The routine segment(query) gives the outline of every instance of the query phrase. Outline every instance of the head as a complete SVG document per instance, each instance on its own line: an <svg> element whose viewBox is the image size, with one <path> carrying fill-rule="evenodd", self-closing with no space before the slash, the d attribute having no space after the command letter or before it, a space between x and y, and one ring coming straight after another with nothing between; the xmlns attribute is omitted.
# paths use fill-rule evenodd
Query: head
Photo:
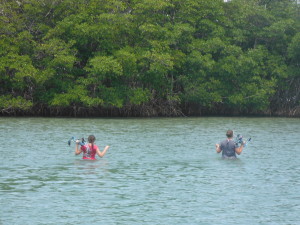
<svg viewBox="0 0 300 225"><path fill-rule="evenodd" d="M227 130L226 135L228 138L232 138L233 136L233 131L231 130Z"/></svg>
<svg viewBox="0 0 300 225"><path fill-rule="evenodd" d="M88 142L93 144L94 143L96 139L94 135L90 135L88 138Z"/></svg>

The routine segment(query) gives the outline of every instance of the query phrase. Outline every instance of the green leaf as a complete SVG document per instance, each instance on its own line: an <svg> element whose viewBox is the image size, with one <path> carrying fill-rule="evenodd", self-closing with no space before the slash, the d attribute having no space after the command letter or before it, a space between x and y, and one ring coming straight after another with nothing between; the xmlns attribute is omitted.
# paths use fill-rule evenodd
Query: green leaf
<svg viewBox="0 0 300 225"><path fill-rule="evenodd" d="M15 110L26 110L30 109L33 105L32 101L27 100L23 98L20 96L14 97L11 95L1 95L0 98L0 110L3 112L7 112Z"/></svg>

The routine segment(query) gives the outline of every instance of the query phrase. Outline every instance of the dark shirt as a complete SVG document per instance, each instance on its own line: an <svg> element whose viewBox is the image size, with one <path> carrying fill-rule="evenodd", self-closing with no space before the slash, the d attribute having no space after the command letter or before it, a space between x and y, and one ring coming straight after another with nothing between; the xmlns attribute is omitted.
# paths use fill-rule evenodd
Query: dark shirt
<svg viewBox="0 0 300 225"><path fill-rule="evenodd" d="M236 155L235 148L238 147L234 141L232 140L227 139L223 141L220 144L220 148L222 151L222 157L225 158L236 158Z"/></svg>

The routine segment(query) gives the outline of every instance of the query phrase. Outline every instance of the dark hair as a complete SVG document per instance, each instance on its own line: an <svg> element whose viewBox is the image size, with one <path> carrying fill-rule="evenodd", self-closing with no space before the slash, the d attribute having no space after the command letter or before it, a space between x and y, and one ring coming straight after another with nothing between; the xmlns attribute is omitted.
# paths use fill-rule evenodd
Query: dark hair
<svg viewBox="0 0 300 225"><path fill-rule="evenodd" d="M94 143L96 139L94 135L89 135L88 140L88 142L92 144L92 150L94 147Z"/></svg>
<svg viewBox="0 0 300 225"><path fill-rule="evenodd" d="M227 130L226 135L228 138L232 138L233 136L233 131L231 130Z"/></svg>

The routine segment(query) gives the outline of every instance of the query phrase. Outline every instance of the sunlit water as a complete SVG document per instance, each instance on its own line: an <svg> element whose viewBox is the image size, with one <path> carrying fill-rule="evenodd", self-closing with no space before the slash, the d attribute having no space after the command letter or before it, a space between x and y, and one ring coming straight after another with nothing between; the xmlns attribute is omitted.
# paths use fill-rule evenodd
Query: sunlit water
<svg viewBox="0 0 300 225"><path fill-rule="evenodd" d="M38 118L0 118L1 163L0 168L0 225L100 224L185 224L227 224L273 224L292 225L300 224L300 131L300 119L274 118L183 118L153 119L70 119ZM74 156L74 143L70 148L66 143L71 136L86 137L93 133L97 138L96 143L102 150L105 145L112 146L105 157L96 161L83 161L80 156ZM227 129L233 129L235 134L240 133L253 139L236 160L222 160L220 155L215 152L214 143L224 140Z"/></svg>

